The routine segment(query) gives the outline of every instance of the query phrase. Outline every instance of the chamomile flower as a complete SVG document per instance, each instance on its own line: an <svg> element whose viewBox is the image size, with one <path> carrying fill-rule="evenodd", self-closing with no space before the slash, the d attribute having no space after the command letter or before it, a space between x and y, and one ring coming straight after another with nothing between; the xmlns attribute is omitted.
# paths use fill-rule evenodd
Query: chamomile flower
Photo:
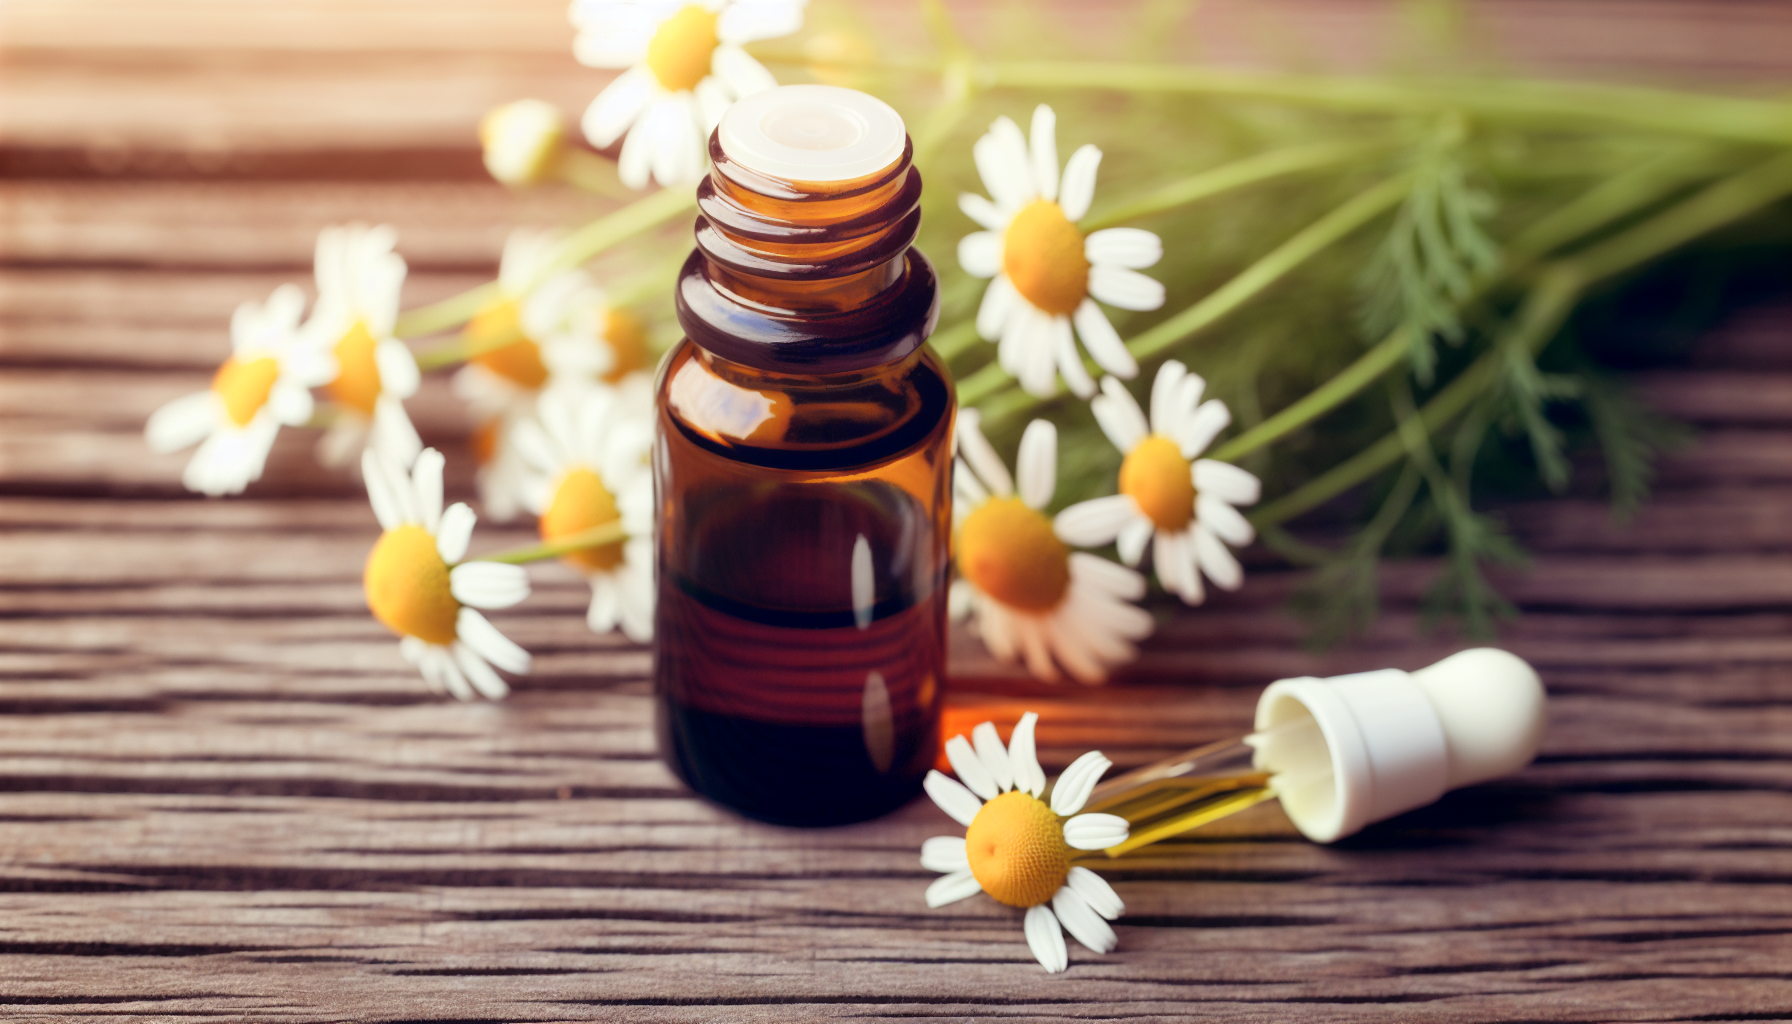
<svg viewBox="0 0 1792 1024"><path fill-rule="evenodd" d="M1108 813L1079 813L1110 763L1098 750L1083 754L1066 769L1054 786L1049 803L1041 799L1046 783L1033 746L1037 714L1026 712L1004 747L992 722L976 726L969 742L960 734L947 742L945 750L958 779L930 770L923 784L928 794L945 813L968 828L966 835L929 838L922 844L921 866L944 874L927 888L925 899L932 909L984 892L1005 905L1026 909L1023 932L1035 957L1051 974L1065 970L1069 961L1062 931L1067 931L1092 952L1107 953L1117 945L1117 936L1108 922L1124 913L1124 904L1106 881L1089 869L1072 864L1073 850L1100 851L1125 841L1129 834L1128 820Z"/></svg>
<svg viewBox="0 0 1792 1024"><path fill-rule="evenodd" d="M335 357L339 374L326 385L326 393L334 400L337 416L319 446L319 456L327 465L342 465L368 446L408 468L423 447L403 404L420 386L420 371L407 345L393 336L407 266L394 250L397 235L391 226L331 226L320 233L314 262L319 297L306 330Z"/></svg>
<svg viewBox="0 0 1792 1024"><path fill-rule="evenodd" d="M575 57L588 67L627 68L594 99L582 118L582 129L592 145L602 150L626 134L617 167L621 180L631 188L645 188L650 176L664 187L696 181L706 166L705 142L727 108L737 99L776 86L774 77L742 48L744 43L792 34L802 27L804 0L573 0L569 18L579 31L574 46Z"/></svg>
<svg viewBox="0 0 1792 1024"><path fill-rule="evenodd" d="M1155 569L1163 587L1193 605L1205 600L1201 574L1223 589L1234 590L1242 584L1242 567L1226 545L1243 547L1254 541L1254 529L1235 506L1253 504L1260 498L1260 482L1252 473L1231 464L1197 457L1230 422L1228 407L1215 398L1202 403L1205 381L1173 359L1162 365L1153 384L1149 422L1131 394L1112 377L1105 377L1092 409L1105 434L1125 456L1119 475L1119 494L1078 503L1060 513L1055 522L1057 533L1071 543L1093 547L1115 542L1123 561L1136 566L1148 542L1154 546Z"/></svg>
<svg viewBox="0 0 1792 1024"><path fill-rule="evenodd" d="M488 514L500 522L513 516L520 497L515 490L517 461L510 440L517 422L532 415L536 399L547 391L568 388L582 390L599 381L614 383L647 365L646 331L632 315L610 305L590 274L581 269L553 269L562 239L558 232L517 229L504 246L498 278L499 295L472 318L465 331L466 342L476 353L453 378L454 391L469 403L489 441L489 458L481 459L481 500Z"/></svg>
<svg viewBox="0 0 1792 1024"><path fill-rule="evenodd" d="M653 580L653 491L647 455L652 443L651 419L626 394L601 385L581 392L561 391L545 394L538 405L539 419L521 422L515 430L516 447L535 474L525 492L527 505L538 514L541 537L549 542L619 520L626 538L610 544L582 549L563 556L565 562L586 577L593 591L586 622L595 633L607 633L620 625L625 635L639 643L652 639L655 596Z"/></svg>
<svg viewBox="0 0 1792 1024"><path fill-rule="evenodd" d="M264 304L243 303L231 318L231 354L215 373L210 388L179 398L155 411L146 425L146 442L157 452L173 452L194 444L200 445L181 477L186 488L213 496L238 493L260 476L280 426L304 425L314 412L310 390L334 376L332 357L310 344L298 327L305 300L301 289L289 284L278 287Z"/></svg>
<svg viewBox="0 0 1792 1024"><path fill-rule="evenodd" d="M1021 660L1034 677L1055 682L1059 664L1081 683L1104 682L1109 667L1136 658L1135 642L1152 632L1151 615L1131 603L1145 595L1145 580L1135 571L1089 553L1070 551L1043 511L1055 491L1056 431L1050 422L1035 419L1024 432L1018 456L1018 493L1009 472L981 432L976 409L961 410L956 430L960 458L954 472L955 559L960 578L952 584L948 602L955 619L975 610L977 630L992 654L1006 663Z"/></svg>
<svg viewBox="0 0 1792 1024"><path fill-rule="evenodd" d="M371 448L362 453L362 467L370 501L383 532L364 566L364 591L374 618L401 636L400 651L419 670L430 689L470 701L475 693L494 700L504 698L509 688L492 666L516 673L528 672L530 655L498 631L477 609L509 608L525 599L530 591L527 573L519 566L481 561L463 562L476 517L464 502L443 508L443 457L432 448L420 452L410 473L389 456Z"/></svg>
<svg viewBox="0 0 1792 1024"><path fill-rule="evenodd" d="M506 185L519 186L533 184L547 177L562 149L565 131L564 118L558 107L539 99L523 99L494 108L482 118L479 128L485 166L494 179Z"/></svg>
<svg viewBox="0 0 1792 1024"><path fill-rule="evenodd" d="M1130 380L1138 366L1097 302L1129 310L1156 310L1164 301L1164 286L1136 270L1156 264L1163 251L1157 235L1137 228L1109 228L1084 236L1076 226L1090 208L1102 151L1087 143L1074 152L1059 175L1054 112L1041 104L1033 114L1030 143L1011 119L1001 116L973 148L974 161L990 197L962 193L959 208L984 229L962 238L957 252L962 267L973 276L992 278L975 320L979 335L998 344L998 363L1032 395L1051 395L1058 373L1078 397L1089 398L1096 390L1075 344L1078 337L1096 363L1108 372Z"/></svg>

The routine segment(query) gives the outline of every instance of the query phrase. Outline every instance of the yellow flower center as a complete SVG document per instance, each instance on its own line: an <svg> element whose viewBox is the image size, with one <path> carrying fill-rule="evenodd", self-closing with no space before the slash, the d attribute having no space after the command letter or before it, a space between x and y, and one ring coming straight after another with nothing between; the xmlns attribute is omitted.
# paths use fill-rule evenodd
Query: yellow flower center
<svg viewBox="0 0 1792 1024"><path fill-rule="evenodd" d="M327 387L328 393L339 403L371 417L382 387L380 375L374 353L377 343L364 322L357 321L335 344L333 351L339 365L339 375Z"/></svg>
<svg viewBox="0 0 1792 1024"><path fill-rule="evenodd" d="M1136 446L1124 459L1119 475L1119 491L1134 498L1141 510L1159 529L1172 531L1181 529L1192 518L1196 494L1189 461L1183 458L1176 443L1164 435L1152 434Z"/></svg>
<svg viewBox="0 0 1792 1024"><path fill-rule="evenodd" d="M233 357L226 360L216 372L211 387L220 397L231 420L239 427L246 426L265 404L279 375L279 365L275 358L263 356L244 362Z"/></svg>
<svg viewBox="0 0 1792 1024"><path fill-rule="evenodd" d="M596 473L581 467L570 470L562 479L547 510L540 517L539 530L544 541L552 541L617 520L619 516L615 500ZM616 543L579 550L563 556L567 563L586 571L609 571L622 560L622 543Z"/></svg>
<svg viewBox="0 0 1792 1024"><path fill-rule="evenodd" d="M364 588L369 607L377 620L399 634L413 636L430 643L444 645L456 640L456 621L460 605L450 591L449 568L439 555L434 538L420 525L408 524L384 532L368 557L364 573Z"/></svg>
<svg viewBox="0 0 1792 1024"><path fill-rule="evenodd" d="M647 340L644 326L638 318L628 312L612 308L607 310L603 336L615 355L612 369L603 376L607 382L615 383L628 373L645 368L648 364Z"/></svg>
<svg viewBox="0 0 1792 1024"><path fill-rule="evenodd" d="M1015 497L990 499L969 514L959 531L956 561L961 574L984 593L1009 606L1038 612L1058 605L1069 586L1068 549L1056 536L1049 521L1042 513L1028 507Z"/></svg>
<svg viewBox="0 0 1792 1024"><path fill-rule="evenodd" d="M1021 209L1010 222L1004 240L1004 270L1017 290L1036 307L1050 314L1070 315L1086 296L1089 264L1084 254L1083 237L1056 202L1040 199Z"/></svg>
<svg viewBox="0 0 1792 1024"><path fill-rule="evenodd" d="M647 47L646 62L664 88L672 92L692 90L710 72L713 53L718 44L717 29L718 15L698 5L692 4L684 7L660 25Z"/></svg>
<svg viewBox="0 0 1792 1024"><path fill-rule="evenodd" d="M1001 903L1024 909L1047 902L1066 881L1069 867L1069 851L1058 816L1044 802L1019 790L1004 793L985 803L968 828L966 836L966 850L970 869L984 892Z"/></svg>
<svg viewBox="0 0 1792 1024"><path fill-rule="evenodd" d="M525 388L532 389L539 388L549 376L536 342L521 334L519 304L514 300L502 299L485 306L470 320L465 330L467 344L477 353L470 361ZM515 340L508 343L501 343L504 338L514 336Z"/></svg>

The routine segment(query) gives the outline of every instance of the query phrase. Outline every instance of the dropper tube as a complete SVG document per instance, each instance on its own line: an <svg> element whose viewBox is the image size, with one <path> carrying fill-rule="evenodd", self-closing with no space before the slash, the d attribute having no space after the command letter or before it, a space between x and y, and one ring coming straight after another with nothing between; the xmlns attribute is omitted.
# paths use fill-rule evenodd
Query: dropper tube
<svg viewBox="0 0 1792 1024"><path fill-rule="evenodd" d="M1528 664L1507 652L1483 647L1461 652L1416 673L1390 669L1322 679L1306 677L1272 683L1259 699L1254 733L1200 746L1110 779L1093 789L1086 810L1118 815L1130 822L1129 838L1104 852L1111 858L1187 832L1275 797L1305 837L1326 844L1378 821L1436 801L1445 791L1514 772L1533 759L1545 722L1545 696L1540 680Z"/></svg>
<svg viewBox="0 0 1792 1024"><path fill-rule="evenodd" d="M1171 838L1276 797L1289 788L1330 783L1331 771L1316 724L1310 719L1286 722L1267 731L1203 745L1112 778L1094 788L1087 810L1126 817L1131 826L1128 840L1103 852L1113 858L1152 843ZM1256 765L1258 747L1272 738L1280 745L1317 751L1319 756L1306 758L1299 768L1272 774Z"/></svg>

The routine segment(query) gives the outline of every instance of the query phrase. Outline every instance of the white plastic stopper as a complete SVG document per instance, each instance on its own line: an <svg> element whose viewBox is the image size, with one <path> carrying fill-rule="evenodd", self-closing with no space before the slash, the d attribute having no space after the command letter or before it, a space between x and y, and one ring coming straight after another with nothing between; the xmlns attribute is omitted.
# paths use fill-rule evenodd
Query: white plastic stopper
<svg viewBox="0 0 1792 1024"><path fill-rule="evenodd" d="M902 156L907 138L903 119L886 103L856 90L824 85L789 85L766 90L739 100L724 114L717 128L720 144L730 161L763 175L792 181L833 182L868 176L891 165Z"/></svg>
<svg viewBox="0 0 1792 1024"><path fill-rule="evenodd" d="M1537 674L1526 662L1503 650L1482 648L1463 651L1415 673L1391 669L1323 679L1308 677L1277 681L1263 692L1256 710L1256 767L1271 773L1284 810L1305 837L1326 844L1354 833L1370 824L1435 801L1448 790L1502 776L1523 767L1533 759L1546 721L1546 696Z"/></svg>

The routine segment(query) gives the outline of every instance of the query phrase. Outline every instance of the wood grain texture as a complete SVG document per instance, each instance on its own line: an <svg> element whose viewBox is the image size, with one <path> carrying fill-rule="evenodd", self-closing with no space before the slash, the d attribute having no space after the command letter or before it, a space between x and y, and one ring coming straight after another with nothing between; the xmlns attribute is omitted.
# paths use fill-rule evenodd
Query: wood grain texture
<svg viewBox="0 0 1792 1024"><path fill-rule="evenodd" d="M1128 909L1110 956L1072 948L1069 973L1045 977L1026 950L1017 913L981 898L929 912L918 845L956 828L925 800L858 827L801 831L748 823L686 794L654 754L646 650L583 628L584 583L565 569L539 566L530 602L493 618L537 658L501 705L432 699L364 607L359 571L377 528L353 478L317 467L307 431L283 435L266 478L240 500L198 501L177 485L183 457L147 453L141 423L158 404L204 384L225 349L230 309L306 272L317 228L350 217L397 223L411 267L408 306L449 295L488 275L507 227L587 216L603 204L558 190L514 194L478 179L470 128L485 104L531 92L576 108L602 79L566 57L563 3L429 5L318 0L276 5L15 2L0 8L7 104L0 192L0 1017L19 1020L887 1021L929 1019L1340 1021L1731 1020L1792 1018L1792 343L1792 300L1737 310L1681 367L1637 376L1643 394L1698 429L1697 441L1662 465L1657 499L1622 527L1591 494L1498 510L1535 559L1497 582L1524 611L1501 641L1539 667L1552 693L1552 723L1536 765L1325 848L1306 843L1270 804L1108 866ZM1154 603L1160 626L1138 661L1106 688L1037 685L954 632L949 728L1040 711L1040 754L1052 772L1094 746L1126 766L1245 730L1260 686L1278 677L1429 664L1463 642L1423 628L1418 603L1438 564L1388 565L1382 620L1349 647L1315 655L1283 607L1303 577L1252 551L1248 587L1196 611ZM1758 81L1785 77L1792 25L1780 4L1526 0L1472 8L1491 38L1532 67ZM1385 4L1204 4L1202 53L1250 64L1264 18L1284 18L1323 66L1353 66L1391 53ZM470 497L465 413L435 378L412 406L425 438L450 452L449 491ZM475 552L527 541L523 524L480 524ZM980 4L962 12L974 33L998 23Z"/></svg>

